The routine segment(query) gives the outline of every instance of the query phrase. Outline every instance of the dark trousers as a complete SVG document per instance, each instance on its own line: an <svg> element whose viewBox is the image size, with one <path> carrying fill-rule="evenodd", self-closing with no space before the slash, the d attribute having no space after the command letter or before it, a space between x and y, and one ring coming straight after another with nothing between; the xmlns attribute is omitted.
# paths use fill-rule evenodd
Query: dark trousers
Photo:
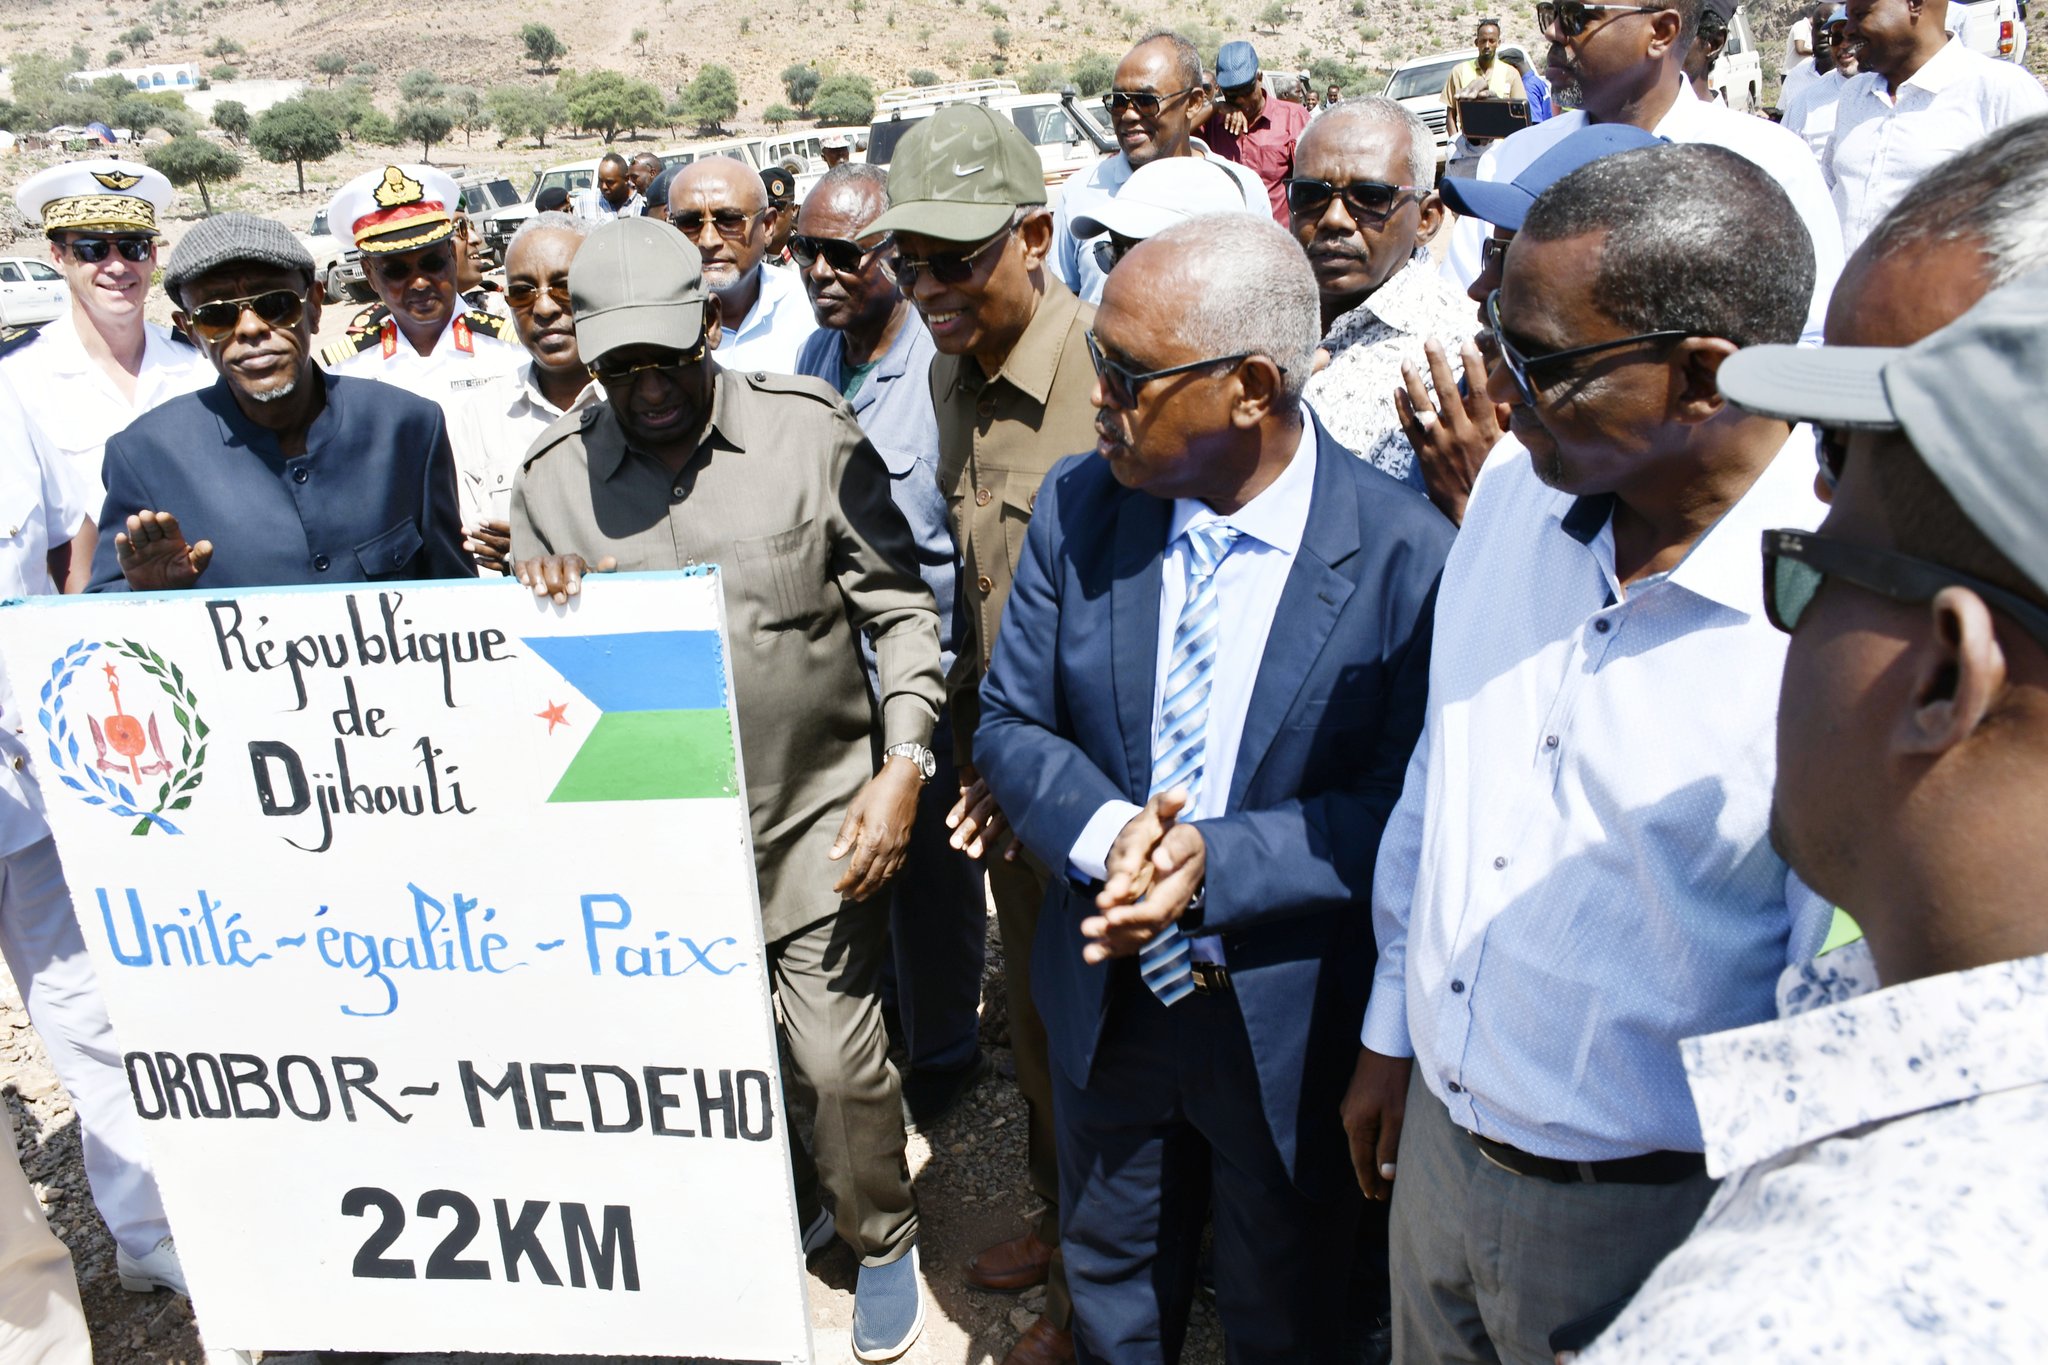
<svg viewBox="0 0 2048 1365"><path fill-rule="evenodd" d="M1214 1214L1214 1280L1229 1362L1297 1363L1337 1360L1344 1329L1345 1301L1360 1197L1347 1179L1310 1198L1290 1180L1260 1105L1258 1080L1242 1015L1232 994L1192 995L1168 1009L1131 972L1120 972L1087 1086L1079 1086L1053 1068L1064 1218L1063 1243L1079 1359L1109 1365L1160 1365L1179 1359L1195 1285L1204 1221Z"/></svg>
<svg viewBox="0 0 2048 1365"><path fill-rule="evenodd" d="M949 846L945 816L959 796L948 721L942 716L931 742L938 769L921 794L905 862L893 885L890 918L892 953L883 984L884 996L898 1012L911 1071L950 1071L972 1062L978 1045L980 999L985 958L986 904L981 870L974 861Z"/></svg>

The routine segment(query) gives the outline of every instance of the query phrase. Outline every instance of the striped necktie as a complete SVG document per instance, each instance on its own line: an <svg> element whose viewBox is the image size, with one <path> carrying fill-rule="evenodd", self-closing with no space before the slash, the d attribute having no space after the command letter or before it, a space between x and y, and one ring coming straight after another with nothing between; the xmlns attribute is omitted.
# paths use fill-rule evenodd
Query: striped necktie
<svg viewBox="0 0 2048 1365"><path fill-rule="evenodd" d="M1191 818L1205 768L1206 728L1217 650L1220 613L1213 577L1242 532L1225 522L1213 521L1187 528L1186 597L1176 622L1155 731L1150 796L1184 787L1190 798L1181 818ZM1172 1005L1193 991L1189 943L1176 924L1168 924L1139 952L1141 978L1163 1004Z"/></svg>

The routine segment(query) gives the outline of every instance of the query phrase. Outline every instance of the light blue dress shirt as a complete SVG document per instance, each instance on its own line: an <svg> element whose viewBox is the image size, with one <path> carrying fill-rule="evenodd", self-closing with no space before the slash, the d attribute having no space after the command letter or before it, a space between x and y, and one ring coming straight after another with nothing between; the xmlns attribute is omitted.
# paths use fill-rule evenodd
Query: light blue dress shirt
<svg viewBox="0 0 2048 1365"><path fill-rule="evenodd" d="M938 477L938 431L928 376L936 350L928 329L914 308L906 306L904 324L849 401L855 418L889 469L891 498L909 524L915 545L917 572L934 594L939 612L943 670L951 672L960 635L956 583L958 555ZM796 359L795 373L816 377L843 393L845 381L843 333L819 327L808 337ZM873 679L872 647L863 636L861 645Z"/></svg>
<svg viewBox="0 0 2048 1365"><path fill-rule="evenodd" d="M1439 589L1425 727L1380 848L1372 900L1379 960L1362 1036L1367 1048L1414 1059L1425 1084L1459 1126L1550 1159L1596 1162L1660 1150L1702 1151L1701 1129L1681 1065L1680 1039L1772 1018L1778 974L1817 952L1833 914L1771 850L1767 832L1775 769L1775 716L1787 639L1763 615L1759 541L1765 528L1816 526L1825 510L1815 497L1811 434L1801 427L1750 489L1670 572L1622 587L1614 570L1610 499L1574 499L1539 482L1520 443L1505 440L1483 468Z"/></svg>

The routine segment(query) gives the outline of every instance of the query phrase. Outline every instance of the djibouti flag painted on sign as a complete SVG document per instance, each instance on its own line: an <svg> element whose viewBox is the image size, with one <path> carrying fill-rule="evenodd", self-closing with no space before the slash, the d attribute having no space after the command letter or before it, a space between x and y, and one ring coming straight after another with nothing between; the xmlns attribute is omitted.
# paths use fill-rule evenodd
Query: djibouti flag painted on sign
<svg viewBox="0 0 2048 1365"><path fill-rule="evenodd" d="M735 757L724 691L725 678L716 631L661 631L589 636L527 637L523 640L601 713L548 799L552 803L721 798L737 794Z"/></svg>

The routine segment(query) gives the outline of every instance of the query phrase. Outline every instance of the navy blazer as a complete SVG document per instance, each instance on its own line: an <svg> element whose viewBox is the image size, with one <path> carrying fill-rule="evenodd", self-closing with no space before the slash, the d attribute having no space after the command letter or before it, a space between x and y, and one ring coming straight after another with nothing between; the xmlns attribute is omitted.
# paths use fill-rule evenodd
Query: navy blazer
<svg viewBox="0 0 2048 1365"><path fill-rule="evenodd" d="M314 366L307 381L326 385L326 404L309 429L305 455L286 459L273 433L245 418L224 381L153 408L107 442L103 475L107 490L89 590L127 590L113 544L127 517L143 509L175 514L187 542L213 541L214 556L195 586L208 589L474 577L475 565L463 549L455 470L440 405L379 381L330 375Z"/></svg>
<svg viewBox="0 0 2048 1365"><path fill-rule="evenodd" d="M1317 424L1317 464L1304 538L1287 577L1250 698L1225 816L1200 822L1207 849L1205 905L1183 929L1220 935L1260 1078L1260 1103L1281 1155L1302 1187L1350 1176L1337 1109L1354 1064L1374 960L1369 901L1377 847L1423 722L1433 594L1454 530L1426 499L1341 447ZM1162 570L1172 503L1116 484L1106 461L1089 454L1059 464L1043 484L984 687L977 766L1024 844L1055 871L1032 957L1034 990L1055 1059L1075 1085L1086 1085L1105 1013L1117 991L1143 989L1133 958L1087 966L1079 922L1093 911L1093 889L1071 881L1067 856L1088 820L1105 801L1148 799Z"/></svg>

